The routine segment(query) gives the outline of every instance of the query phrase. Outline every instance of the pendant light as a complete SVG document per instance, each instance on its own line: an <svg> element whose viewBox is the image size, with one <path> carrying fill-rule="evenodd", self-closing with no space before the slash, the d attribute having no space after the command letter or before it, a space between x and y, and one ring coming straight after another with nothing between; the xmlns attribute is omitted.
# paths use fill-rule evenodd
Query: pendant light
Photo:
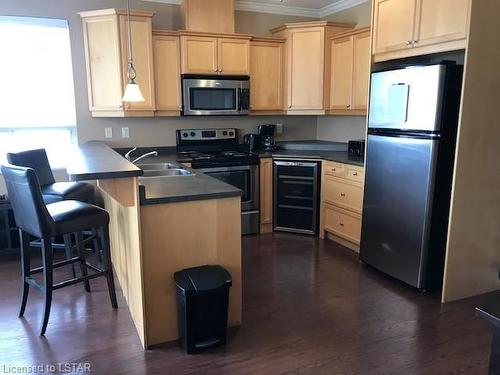
<svg viewBox="0 0 500 375"><path fill-rule="evenodd" d="M129 54L128 59L128 69L127 74L129 81L125 88L125 91L122 100L124 102L144 102L145 100L141 92L139 85L135 81L136 76L136 72L133 61L132 48L131 28L130 11L130 0L127 0L127 12L128 34L128 50Z"/></svg>

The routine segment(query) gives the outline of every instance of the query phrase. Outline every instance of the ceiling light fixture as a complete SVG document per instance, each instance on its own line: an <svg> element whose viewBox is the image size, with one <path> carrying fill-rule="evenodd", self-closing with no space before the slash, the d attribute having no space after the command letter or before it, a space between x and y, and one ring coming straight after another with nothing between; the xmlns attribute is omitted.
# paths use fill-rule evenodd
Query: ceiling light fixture
<svg viewBox="0 0 500 375"><path fill-rule="evenodd" d="M139 85L135 81L137 75L136 72L133 61L132 46L132 34L131 30L130 9L130 0L127 0L127 12L128 34L128 48L129 52L128 61L128 67L127 76L129 80L127 85L126 85L124 94L122 100L124 102L144 102L145 100L141 92Z"/></svg>

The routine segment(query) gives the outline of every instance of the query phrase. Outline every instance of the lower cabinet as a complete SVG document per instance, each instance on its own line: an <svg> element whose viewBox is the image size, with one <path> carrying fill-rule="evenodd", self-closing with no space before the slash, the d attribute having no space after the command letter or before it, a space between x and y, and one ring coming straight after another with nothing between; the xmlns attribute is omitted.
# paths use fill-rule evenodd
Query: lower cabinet
<svg viewBox="0 0 500 375"><path fill-rule="evenodd" d="M273 218L273 158L263 158L260 162L260 233L268 233L272 232Z"/></svg>
<svg viewBox="0 0 500 375"><path fill-rule="evenodd" d="M322 168L322 180L321 199L320 238L327 237L355 251L359 251L361 227L361 219L363 196L364 168L335 162L324 161Z"/></svg>

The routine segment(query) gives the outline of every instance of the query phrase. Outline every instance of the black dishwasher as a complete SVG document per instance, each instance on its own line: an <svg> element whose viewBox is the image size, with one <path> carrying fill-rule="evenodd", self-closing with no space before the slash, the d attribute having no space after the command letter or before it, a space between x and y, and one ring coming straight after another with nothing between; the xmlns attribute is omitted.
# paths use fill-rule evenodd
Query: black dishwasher
<svg viewBox="0 0 500 375"><path fill-rule="evenodd" d="M318 234L320 173L321 167L321 162L313 161L281 160L274 160L274 211L273 226L275 231L283 231L307 234Z"/></svg>

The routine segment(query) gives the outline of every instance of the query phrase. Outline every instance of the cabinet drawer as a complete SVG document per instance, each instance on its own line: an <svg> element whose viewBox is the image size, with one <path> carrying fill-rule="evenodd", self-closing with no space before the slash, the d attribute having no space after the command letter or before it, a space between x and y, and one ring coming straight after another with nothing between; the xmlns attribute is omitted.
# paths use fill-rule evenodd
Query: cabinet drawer
<svg viewBox="0 0 500 375"><path fill-rule="evenodd" d="M324 228L326 231L359 245L360 241L361 225L361 218L357 215L335 207L325 203L323 212L324 218Z"/></svg>
<svg viewBox="0 0 500 375"><path fill-rule="evenodd" d="M334 177L326 176L324 182L324 193L323 198L326 203L334 204L346 209L361 213L362 207L363 190L362 186L348 182L344 182Z"/></svg>
<svg viewBox="0 0 500 375"><path fill-rule="evenodd" d="M348 166L346 168L345 178L351 180L363 183L364 181L364 169L360 167Z"/></svg>
<svg viewBox="0 0 500 375"><path fill-rule="evenodd" d="M345 165L340 163L330 162L325 162L323 168L325 174L334 176L343 177L345 176Z"/></svg>

